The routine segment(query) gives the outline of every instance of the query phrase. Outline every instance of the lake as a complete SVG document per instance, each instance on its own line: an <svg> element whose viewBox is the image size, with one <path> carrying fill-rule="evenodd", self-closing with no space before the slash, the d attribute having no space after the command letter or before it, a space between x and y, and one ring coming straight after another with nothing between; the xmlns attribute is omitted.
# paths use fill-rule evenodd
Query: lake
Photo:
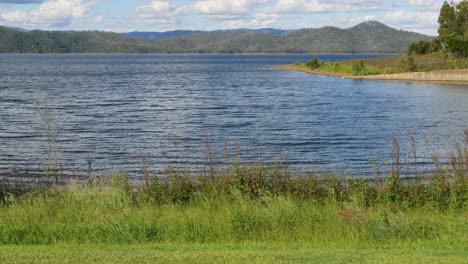
<svg viewBox="0 0 468 264"><path fill-rule="evenodd" d="M344 169L355 175L368 175L373 171L368 158L381 162L390 160L392 137L399 138L404 162L409 155L410 147L408 134L413 134L417 143L417 160L420 170L430 171L432 155L447 156L457 142L462 141L464 129L468 127L468 87L459 85L351 80L269 69L268 66L308 61L312 56L326 61L377 56L373 55L0 55L0 173L20 173L43 170L48 158L48 153L53 153L53 157L67 173L87 171L89 163L93 170L101 172L128 171L135 177L141 177L142 157L155 170L161 170L165 166L198 170L205 166L208 144L220 164L238 157L243 161L284 162L294 170L339 173Z"/></svg>

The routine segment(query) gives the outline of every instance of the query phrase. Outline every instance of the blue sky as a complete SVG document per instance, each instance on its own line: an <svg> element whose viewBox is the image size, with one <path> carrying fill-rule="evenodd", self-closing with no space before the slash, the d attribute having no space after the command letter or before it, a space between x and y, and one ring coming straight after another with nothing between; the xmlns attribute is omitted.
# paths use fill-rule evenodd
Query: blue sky
<svg viewBox="0 0 468 264"><path fill-rule="evenodd" d="M178 29L207 30L241 28L257 28L270 27L286 29L295 29L328 26L349 27L364 21L375 20L385 23L396 28L433 35L437 34L437 18L443 0L402 0L386 1L364 0L230 0L177 0L173 1L163 0L0 0L0 25L21 27L29 29L67 30L103 30L120 32L133 31L164 31Z"/></svg>

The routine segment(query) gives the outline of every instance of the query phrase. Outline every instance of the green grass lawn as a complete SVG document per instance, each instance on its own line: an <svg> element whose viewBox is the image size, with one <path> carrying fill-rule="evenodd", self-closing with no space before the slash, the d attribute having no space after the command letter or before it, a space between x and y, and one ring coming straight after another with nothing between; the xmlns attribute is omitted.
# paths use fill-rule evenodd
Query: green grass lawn
<svg viewBox="0 0 468 264"><path fill-rule="evenodd" d="M427 248L409 245L385 249L365 248L334 249L333 247L308 247L307 243L279 244L270 244L245 243L241 244L146 244L134 245L108 245L88 244L82 245L64 244L44 246L0 246L0 263L7 263L347 263L452 263L468 263L468 248L460 246L453 248Z"/></svg>

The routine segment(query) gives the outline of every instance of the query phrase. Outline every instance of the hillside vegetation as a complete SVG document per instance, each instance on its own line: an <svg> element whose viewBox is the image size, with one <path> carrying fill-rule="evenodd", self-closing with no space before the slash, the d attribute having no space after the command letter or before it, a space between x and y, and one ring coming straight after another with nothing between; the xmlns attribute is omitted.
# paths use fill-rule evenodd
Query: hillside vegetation
<svg viewBox="0 0 468 264"><path fill-rule="evenodd" d="M114 52L121 53L156 53L162 51L153 42L146 40L136 40L114 33L93 31L73 32L43 31L38 30L26 32L21 32L4 27L0 27L0 52L3 53L110 53Z"/></svg>
<svg viewBox="0 0 468 264"><path fill-rule="evenodd" d="M0 26L0 53L393 53L404 52L411 43L417 41L431 40L432 37L410 32L396 30L378 22L366 22L348 29L342 29L331 27L326 27L318 29L304 29L283 34L271 33L267 31L213 32L188 35L159 40L153 40L132 38L115 33L94 31L72 32L62 32L36 31L23 32Z"/></svg>
<svg viewBox="0 0 468 264"><path fill-rule="evenodd" d="M294 30L286 30L270 28L250 29L243 28L241 29L219 30L212 31L190 30L177 30L162 32L142 32L138 31L123 33L121 33L122 35L135 38L149 39L158 40L176 37L192 35L206 33L239 33L243 32L258 33L268 34L281 36Z"/></svg>

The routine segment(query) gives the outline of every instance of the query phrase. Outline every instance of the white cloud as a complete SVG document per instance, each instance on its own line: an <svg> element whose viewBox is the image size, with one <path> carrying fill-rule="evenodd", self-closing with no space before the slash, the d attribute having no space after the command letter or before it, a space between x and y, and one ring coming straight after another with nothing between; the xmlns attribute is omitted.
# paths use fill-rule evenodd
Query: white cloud
<svg viewBox="0 0 468 264"><path fill-rule="evenodd" d="M199 0L189 4L174 4L174 1L162 0L150 0L145 4L136 8L136 14L131 23L136 26L141 25L156 26L160 29L173 29L193 26L190 16L198 16L198 22L203 21L208 24L219 23L224 27L229 28L235 27L235 25L256 25L260 26L270 24L275 20L276 15L261 12L261 8L266 4L274 2L276 0L235 0L229 1L207 0Z"/></svg>
<svg viewBox="0 0 468 264"><path fill-rule="evenodd" d="M349 28L366 21L371 21L380 20L374 15L366 15L364 16L355 17L345 16L341 16L341 17L325 19L316 24L314 24L314 27L332 26L336 27L345 28Z"/></svg>
<svg viewBox="0 0 468 264"><path fill-rule="evenodd" d="M171 1L163 0L153 0L147 4L139 7L137 8L137 12L142 16L152 16L169 14L169 13L174 11L175 7L169 2Z"/></svg>
<svg viewBox="0 0 468 264"><path fill-rule="evenodd" d="M248 14L250 13L259 6L273 1L269 0L233 0L229 1L209 0L201 0L196 2L193 6L193 10L201 14L215 15L238 14Z"/></svg>
<svg viewBox="0 0 468 264"><path fill-rule="evenodd" d="M0 0L0 5L1 3L14 4L30 4L41 3L45 1L43 0Z"/></svg>
<svg viewBox="0 0 468 264"><path fill-rule="evenodd" d="M94 18L94 22L97 24L103 24L105 19L104 18L103 16L98 16Z"/></svg>
<svg viewBox="0 0 468 264"><path fill-rule="evenodd" d="M248 17L244 17L236 19L223 21L222 23L222 27L227 29L246 28L264 28L271 27L275 26L280 16L276 14L258 13Z"/></svg>
<svg viewBox="0 0 468 264"><path fill-rule="evenodd" d="M245 27L250 28L272 27L294 29L308 27L332 26L343 27L349 27L367 20L378 20L398 28L434 34L437 27L437 15L444 0L395 0L391 1L369 0L227 0L148 0L129 1L124 5L131 9L113 8L124 4L118 1L110 0L0 0L0 24L29 28L53 29L66 27L75 29L104 28L112 28L117 31L134 30L151 30L196 29L204 30ZM37 3L27 5L23 3ZM92 7L96 8L91 12Z"/></svg>
<svg viewBox="0 0 468 264"><path fill-rule="evenodd" d="M24 12L20 11L10 11L12 12L2 13L0 15L0 20L9 22L12 24L21 23L26 20L28 19L28 14Z"/></svg>
<svg viewBox="0 0 468 264"><path fill-rule="evenodd" d="M384 17L384 22L388 24L397 28L402 28L406 30L415 31L433 35L437 34L436 33L437 22L439 14L438 12L424 11L394 11L387 13Z"/></svg>
<svg viewBox="0 0 468 264"><path fill-rule="evenodd" d="M30 12L18 11L19 10L4 13L0 13L0 22L5 24L30 28L41 27L65 27L73 24L76 19L80 19L88 14L90 8L95 4L95 0L50 0L41 4L37 9Z"/></svg>
<svg viewBox="0 0 468 264"><path fill-rule="evenodd" d="M165 0L152 0L143 5L136 8L136 12L131 23L136 27L141 26L152 26L150 25L158 26L159 29L170 29L174 28L180 24L184 16L190 14L191 10L190 6L184 5L174 5L171 1Z"/></svg>
<svg viewBox="0 0 468 264"><path fill-rule="evenodd" d="M379 10L383 8L383 4L376 1L362 0L358 0L354 1L350 0L345 1L325 0L278 0L276 4L267 11L277 13L300 13L331 13L350 12L373 11Z"/></svg>
<svg viewBox="0 0 468 264"><path fill-rule="evenodd" d="M430 10L434 11L436 10L440 10L441 7L443 2L439 0L409 0L408 3L409 6L412 7L418 8L420 10Z"/></svg>

